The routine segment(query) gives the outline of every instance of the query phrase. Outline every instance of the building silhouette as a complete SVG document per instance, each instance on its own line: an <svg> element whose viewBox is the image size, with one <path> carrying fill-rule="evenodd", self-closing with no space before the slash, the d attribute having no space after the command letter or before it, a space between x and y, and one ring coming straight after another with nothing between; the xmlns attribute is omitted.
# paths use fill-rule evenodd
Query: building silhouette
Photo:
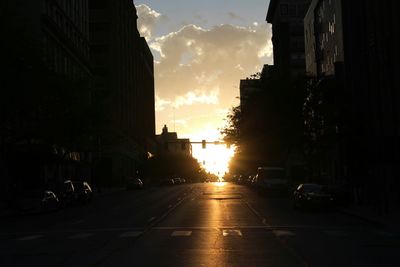
<svg viewBox="0 0 400 267"><path fill-rule="evenodd" d="M192 146L190 141L191 140L186 138L182 139L183 138L178 138L178 136L176 132L170 132L169 133L168 128L165 124L163 128L161 134L156 136L158 149L157 147L157 154L161 156L175 155L179 155L192 156Z"/></svg>
<svg viewBox="0 0 400 267"><path fill-rule="evenodd" d="M335 1L313 0L304 21L305 25L307 73L318 81L319 86L316 90L329 90L332 97L336 99L334 107L337 115L336 120L336 142L334 150L330 154L331 161L329 172L337 179L344 179L351 183L355 190L355 200L360 203L379 205L384 210L399 203L400 199L392 189L399 186L399 172L398 167L399 159L399 120L400 116L398 86L399 78L396 74L399 69L398 65L399 57L397 36L399 32L399 18L392 12L396 5L395 1ZM375 189L378 184L380 189Z"/></svg>
<svg viewBox="0 0 400 267"><path fill-rule="evenodd" d="M236 160L244 173L252 173L261 165L269 165L284 166L291 162L287 169L301 168L297 165L304 165L304 160L287 160L300 158L298 139L299 128L289 121L300 114L293 114L293 106L298 106L301 101L299 97L299 89L294 83L297 78L305 75L304 32L303 19L311 0L271 0L267 12L266 21L272 24L272 37L274 61L274 65L264 65L263 69L249 79L240 80L240 133L244 141L242 145L242 158ZM296 100L289 101L289 97ZM288 101L284 101L286 97Z"/></svg>
<svg viewBox="0 0 400 267"><path fill-rule="evenodd" d="M274 64L278 75L283 76L290 76L292 77L304 74L305 66L304 43L304 33L303 20L311 0L271 0L268 9L266 20L267 22L272 24L272 38L273 48Z"/></svg>
<svg viewBox="0 0 400 267"><path fill-rule="evenodd" d="M2 9L1 28L6 37L2 42L1 47L4 54L4 64L7 68L2 79L2 91L4 100L0 117L0 145L1 149L0 162L0 175L4 184L1 188L9 192L10 186L14 190L21 190L27 187L43 187L50 184L54 184L69 176L78 176L90 180L91 153L87 146L79 144L72 145L59 136L59 132L65 132L65 137L72 136L66 133L80 130L69 128L71 124L58 119L63 116L67 117L71 115L70 110L63 109L71 104L60 95L65 93L69 97L73 97L67 91L73 87L83 89L75 93L74 98L79 100L78 106L91 106L91 69L89 59L89 24L88 1L47 0L33 1L18 1L4 0L1 5ZM87 140L83 137L82 144Z"/></svg>
<svg viewBox="0 0 400 267"><path fill-rule="evenodd" d="M93 65L94 83L94 94L93 101L102 110L103 118L103 125L96 136L98 148L96 155L97 166L96 171L96 178L99 183L106 184L121 183L126 177L134 175L138 170L142 162L146 159L147 153L154 151L155 122L154 95L154 76L153 57L145 39L141 37L137 29L137 20L136 9L132 1L126 0L122 1L92 0L89 5L90 11L90 20L91 60Z"/></svg>

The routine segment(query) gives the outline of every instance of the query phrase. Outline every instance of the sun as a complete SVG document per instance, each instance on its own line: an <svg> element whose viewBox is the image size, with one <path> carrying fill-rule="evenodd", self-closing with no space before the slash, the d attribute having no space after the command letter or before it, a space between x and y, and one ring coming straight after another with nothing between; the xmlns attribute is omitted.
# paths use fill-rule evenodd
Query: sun
<svg viewBox="0 0 400 267"><path fill-rule="evenodd" d="M193 157L197 159L205 170L209 172L221 177L228 171L229 162L234 154L234 148L232 147L228 148L225 144L221 143L217 145L215 144L207 144L205 149L203 149L201 144L193 144L192 147ZM207 140L207 142L220 141L220 135L218 131L207 131L209 132L204 132L191 137L191 141L196 141Z"/></svg>

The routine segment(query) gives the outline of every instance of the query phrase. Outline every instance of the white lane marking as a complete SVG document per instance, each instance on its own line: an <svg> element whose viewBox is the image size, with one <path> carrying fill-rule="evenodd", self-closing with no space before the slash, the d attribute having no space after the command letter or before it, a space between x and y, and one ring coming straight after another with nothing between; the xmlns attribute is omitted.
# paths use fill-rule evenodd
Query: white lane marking
<svg viewBox="0 0 400 267"><path fill-rule="evenodd" d="M79 221L75 221L70 224L74 224L73 225L84 223L82 222L85 222L85 220L77 220Z"/></svg>
<svg viewBox="0 0 400 267"><path fill-rule="evenodd" d="M119 236L122 237L137 237L141 235L143 233L141 232L127 232L123 233Z"/></svg>
<svg viewBox="0 0 400 267"><path fill-rule="evenodd" d="M172 232L171 236L190 236L192 233L192 231L176 231Z"/></svg>
<svg viewBox="0 0 400 267"><path fill-rule="evenodd" d="M224 237L229 236L242 236L242 234L240 230L226 229L221 231L223 232L222 233Z"/></svg>
<svg viewBox="0 0 400 267"><path fill-rule="evenodd" d="M70 239L84 239L89 237L93 235L93 233L79 233L81 234L76 234L69 237L67 238Z"/></svg>
<svg viewBox="0 0 400 267"><path fill-rule="evenodd" d="M386 237L391 237L395 236L395 234L391 232L383 231L377 231L376 233L381 236Z"/></svg>
<svg viewBox="0 0 400 267"><path fill-rule="evenodd" d="M295 233L291 232L292 231L280 230L275 230L271 231L273 232L275 236L280 237L296 236L295 235Z"/></svg>
<svg viewBox="0 0 400 267"><path fill-rule="evenodd" d="M147 221L150 222L151 222L156 219L156 217L152 217Z"/></svg>
<svg viewBox="0 0 400 267"><path fill-rule="evenodd" d="M334 236L341 236L339 237L347 236L347 233L343 231L339 230L325 230L324 232L329 235Z"/></svg>
<svg viewBox="0 0 400 267"><path fill-rule="evenodd" d="M38 239L44 236L42 235L28 235L30 236L26 236L18 239L16 240L23 241L28 241Z"/></svg>

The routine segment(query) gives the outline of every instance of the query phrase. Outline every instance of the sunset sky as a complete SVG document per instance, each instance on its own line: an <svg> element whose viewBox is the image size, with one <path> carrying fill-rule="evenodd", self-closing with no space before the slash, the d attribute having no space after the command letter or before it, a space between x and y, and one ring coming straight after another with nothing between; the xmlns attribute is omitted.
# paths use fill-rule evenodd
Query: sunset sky
<svg viewBox="0 0 400 267"><path fill-rule="evenodd" d="M156 124L156 131L159 135L163 126L166 123L170 131L177 131L180 138L189 138L194 141L205 139L212 141L219 139L219 129L225 125L225 118L230 108L239 104L239 81L260 70L263 64L272 64L272 57L271 30L265 19L269 2L268 0L201 0L136 0L135 4L138 12L138 27L141 35L145 37L152 51L155 61Z"/></svg>

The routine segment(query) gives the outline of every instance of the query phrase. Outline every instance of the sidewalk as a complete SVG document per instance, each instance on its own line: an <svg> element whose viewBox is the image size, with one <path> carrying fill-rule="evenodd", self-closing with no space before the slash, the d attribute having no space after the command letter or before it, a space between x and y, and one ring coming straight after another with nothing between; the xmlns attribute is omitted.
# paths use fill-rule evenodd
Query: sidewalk
<svg viewBox="0 0 400 267"><path fill-rule="evenodd" d="M399 210L384 214L382 214L376 210L376 207L368 206L362 206L353 205L346 207L337 207L336 210L344 214L355 217L380 227L384 227L389 229L399 231L400 221L400 212Z"/></svg>

